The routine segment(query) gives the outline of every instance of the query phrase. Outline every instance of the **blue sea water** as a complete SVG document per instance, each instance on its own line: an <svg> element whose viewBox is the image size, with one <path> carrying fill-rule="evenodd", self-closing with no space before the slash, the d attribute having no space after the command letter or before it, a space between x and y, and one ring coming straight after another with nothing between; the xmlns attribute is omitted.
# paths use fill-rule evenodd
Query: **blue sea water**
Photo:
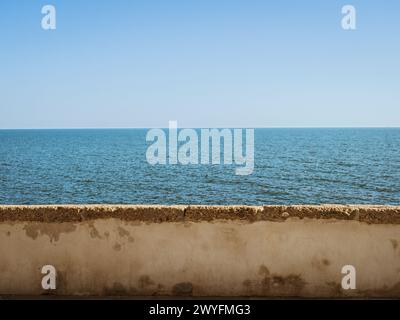
<svg viewBox="0 0 400 320"><path fill-rule="evenodd" d="M0 204L57 204L78 203L82 204L103 203L136 204L213 204L217 205L238 204L258 205L265 204L310 204L327 203L350 204L400 204L400 129L367 128L325 129L255 129L255 158L253 174L246 176L235 175L235 165L149 165L146 160L146 149L150 144L145 140L147 129L33 130L0 130Z"/></svg>

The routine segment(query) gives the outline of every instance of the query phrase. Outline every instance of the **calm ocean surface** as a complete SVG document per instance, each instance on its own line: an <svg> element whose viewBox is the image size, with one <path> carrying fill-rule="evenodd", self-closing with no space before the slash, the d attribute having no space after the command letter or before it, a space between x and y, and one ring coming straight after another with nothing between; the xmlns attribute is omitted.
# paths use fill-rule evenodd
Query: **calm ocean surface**
<svg viewBox="0 0 400 320"><path fill-rule="evenodd" d="M247 204L251 205L270 204L316 204L320 203L363 204L400 204L400 129L255 129L255 165L253 175L235 176L236 165L166 165L150 166L145 156L148 145L145 139L147 130L143 129L42 130L0 130L0 204L54 204L77 203L85 204L98 203L143 204Z"/></svg>

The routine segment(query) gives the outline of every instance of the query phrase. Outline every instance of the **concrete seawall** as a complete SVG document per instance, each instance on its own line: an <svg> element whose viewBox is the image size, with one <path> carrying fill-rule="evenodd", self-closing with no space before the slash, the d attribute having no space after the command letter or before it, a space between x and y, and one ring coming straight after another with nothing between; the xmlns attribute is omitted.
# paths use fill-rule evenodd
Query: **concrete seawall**
<svg viewBox="0 0 400 320"><path fill-rule="evenodd" d="M174 296L301 297L400 297L400 207L380 206L271 206L257 207L235 206L189 206L69 205L65 206L0 206L0 295L110 296ZM56 290L44 290L41 284L43 276L41 270L44 265L53 265L57 272ZM353 265L356 271L356 289L344 290L341 285L344 265Z"/></svg>

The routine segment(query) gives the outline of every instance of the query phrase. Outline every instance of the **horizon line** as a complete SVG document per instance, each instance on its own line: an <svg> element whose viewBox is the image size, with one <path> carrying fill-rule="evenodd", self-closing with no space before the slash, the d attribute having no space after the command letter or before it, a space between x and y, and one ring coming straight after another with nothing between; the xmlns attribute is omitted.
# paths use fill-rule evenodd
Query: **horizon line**
<svg viewBox="0 0 400 320"><path fill-rule="evenodd" d="M400 126L221 126L205 127L207 126L200 127L178 126L178 129L374 129L372 128L381 129L400 129ZM169 129L169 127L164 127L151 126L147 127L53 127L45 127L41 128L37 127L13 128L0 128L0 131L11 130L109 130L146 129Z"/></svg>

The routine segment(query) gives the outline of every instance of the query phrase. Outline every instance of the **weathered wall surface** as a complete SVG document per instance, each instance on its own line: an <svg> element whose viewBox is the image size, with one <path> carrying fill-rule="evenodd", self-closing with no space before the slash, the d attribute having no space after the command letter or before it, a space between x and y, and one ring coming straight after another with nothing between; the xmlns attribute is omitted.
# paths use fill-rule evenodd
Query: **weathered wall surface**
<svg viewBox="0 0 400 320"><path fill-rule="evenodd" d="M0 206L0 295L40 295L139 296L236 296L267 297L400 297L400 207L342 206L325 206L212 207L192 206L161 207L157 206ZM57 289L49 292L41 288L41 267L50 264L57 269ZM342 269L346 264L356 267L356 290L341 289Z"/></svg>

